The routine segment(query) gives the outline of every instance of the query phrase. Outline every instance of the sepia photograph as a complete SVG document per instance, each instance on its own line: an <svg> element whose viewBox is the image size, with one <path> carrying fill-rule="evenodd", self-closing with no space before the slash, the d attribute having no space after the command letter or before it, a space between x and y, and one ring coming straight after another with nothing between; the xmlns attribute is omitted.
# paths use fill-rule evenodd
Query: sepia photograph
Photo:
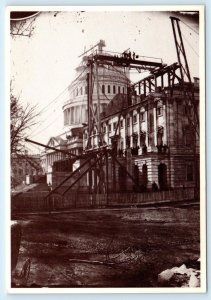
<svg viewBox="0 0 211 300"><path fill-rule="evenodd" d="M205 107L204 5L191 6L150 6L30 7L8 7L7 15L8 27L7 33L9 126L10 130L9 146L10 168L8 172L10 200L8 211L8 225L10 234L9 259L9 287L11 293L32 292L106 292L139 292L198 293L206 291L206 230Z"/></svg>

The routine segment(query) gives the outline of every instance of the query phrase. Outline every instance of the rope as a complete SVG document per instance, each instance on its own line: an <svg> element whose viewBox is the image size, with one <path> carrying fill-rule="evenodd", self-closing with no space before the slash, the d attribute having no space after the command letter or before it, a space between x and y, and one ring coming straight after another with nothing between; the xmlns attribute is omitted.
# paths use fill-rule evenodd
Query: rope
<svg viewBox="0 0 211 300"><path fill-rule="evenodd" d="M195 54L199 57L199 54L195 51L193 47L184 35L183 33L182 35L183 37L188 44Z"/></svg>
<svg viewBox="0 0 211 300"><path fill-rule="evenodd" d="M182 20L180 21L195 33L198 35L199 35L199 32L198 32L189 25L183 21Z"/></svg>

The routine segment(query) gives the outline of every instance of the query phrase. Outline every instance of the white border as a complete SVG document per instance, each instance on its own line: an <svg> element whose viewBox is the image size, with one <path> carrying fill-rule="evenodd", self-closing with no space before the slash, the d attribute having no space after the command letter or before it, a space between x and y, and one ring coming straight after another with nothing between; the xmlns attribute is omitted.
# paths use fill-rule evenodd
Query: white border
<svg viewBox="0 0 211 300"><path fill-rule="evenodd" d="M197 10L200 14L199 30L200 34L199 48L200 68L200 240L201 262L201 287L197 288L10 288L11 276L10 271L7 274L7 291L12 294L65 294L70 293L75 294L106 293L114 293L112 294L123 293L131 294L140 293L149 293L153 294L158 293L177 293L181 294L198 293L206 293L206 218L206 192L205 145L205 17L204 15L205 5L163 5L139 6L135 5L115 6L85 6L81 5L79 6L8 6L6 9L6 49L5 54L6 52L6 82L7 108L6 113L9 117L10 107L10 96L9 92L10 86L10 44L9 15L11 10L22 11L76 11L82 9L88 11L171 11L192 11ZM7 184L6 189L6 199L10 199L10 176L8 176L8 170L10 170L10 127L10 122L5 124L6 130L6 143L8 146L6 153L6 172L5 176ZM10 205L10 201L6 201L6 214L7 218L6 231L6 249L5 253L7 253L6 264L8 270L11 270L10 263L10 255L11 251L10 238L10 213L11 209Z"/></svg>

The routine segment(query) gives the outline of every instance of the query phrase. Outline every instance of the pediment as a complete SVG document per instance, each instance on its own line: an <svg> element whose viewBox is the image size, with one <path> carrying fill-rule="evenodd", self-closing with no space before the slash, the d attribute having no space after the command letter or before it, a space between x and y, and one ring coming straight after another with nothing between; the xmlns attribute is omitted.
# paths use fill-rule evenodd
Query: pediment
<svg viewBox="0 0 211 300"><path fill-rule="evenodd" d="M57 138L51 137L48 142L47 145L47 146L54 147L58 146L59 144L59 142L55 139Z"/></svg>

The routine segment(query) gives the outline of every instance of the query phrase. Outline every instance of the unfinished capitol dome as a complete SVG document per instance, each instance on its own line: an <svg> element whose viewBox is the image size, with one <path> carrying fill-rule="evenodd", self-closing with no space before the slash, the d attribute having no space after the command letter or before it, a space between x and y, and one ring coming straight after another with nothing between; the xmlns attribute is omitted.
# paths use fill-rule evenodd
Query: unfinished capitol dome
<svg viewBox="0 0 211 300"><path fill-rule="evenodd" d="M64 122L64 127L68 130L75 128L82 127L84 123L88 123L87 94L88 91L87 86L87 74L90 73L90 68L88 65L88 61L92 55L97 53L102 55L104 54L109 56L109 52L103 51L103 47L105 46L105 42L101 40L97 45L98 49L95 48L91 54L85 52L80 65L76 69L76 73L75 80L70 84L69 89L69 99L65 102L63 106ZM104 65L103 62L99 62L97 67L93 68L92 73L93 77L92 85L93 89L92 96L92 100L94 109L96 109L99 96L100 108L100 112L104 111L108 103L118 94L127 94L127 89L130 83L129 76L129 71L127 67L114 66L112 63ZM115 55L115 53L110 53L110 55Z"/></svg>

